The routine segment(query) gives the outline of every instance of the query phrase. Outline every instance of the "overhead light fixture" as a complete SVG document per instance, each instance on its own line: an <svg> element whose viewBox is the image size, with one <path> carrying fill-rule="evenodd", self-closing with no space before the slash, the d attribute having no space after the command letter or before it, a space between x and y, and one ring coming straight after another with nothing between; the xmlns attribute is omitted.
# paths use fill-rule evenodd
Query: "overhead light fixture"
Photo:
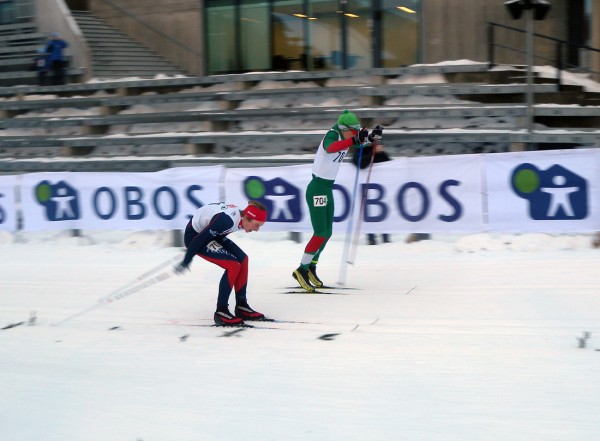
<svg viewBox="0 0 600 441"><path fill-rule="evenodd" d="M345 13L344 15L351 18L359 18L359 16L355 14L349 13Z"/></svg>
<svg viewBox="0 0 600 441"><path fill-rule="evenodd" d="M397 9L399 9L405 12L413 14L417 12L407 7L401 6L397 6Z"/></svg>
<svg viewBox="0 0 600 441"><path fill-rule="evenodd" d="M300 18L309 18L306 15L298 13L294 13L293 16Z"/></svg>
<svg viewBox="0 0 600 441"><path fill-rule="evenodd" d="M533 10L533 19L539 21L544 20L551 7L550 3L546 0L506 0L504 3L512 17L512 18L516 20L520 18L524 10Z"/></svg>

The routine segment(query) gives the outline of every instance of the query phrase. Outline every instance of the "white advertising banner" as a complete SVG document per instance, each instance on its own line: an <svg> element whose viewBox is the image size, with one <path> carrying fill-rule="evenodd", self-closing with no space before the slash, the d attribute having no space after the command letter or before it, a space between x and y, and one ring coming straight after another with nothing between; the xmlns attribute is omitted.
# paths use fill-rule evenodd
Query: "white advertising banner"
<svg viewBox="0 0 600 441"><path fill-rule="evenodd" d="M207 203L221 200L222 196L220 190L224 168L220 166L209 167L175 168L153 173L38 173L23 175L21 185L21 197L25 231L67 229L113 229L132 230L155 229L183 229L196 208Z"/></svg>
<svg viewBox="0 0 600 441"><path fill-rule="evenodd" d="M493 154L406 158L374 164L370 174L368 169L359 171L349 160L342 164L333 189L335 205L334 232L346 232L352 212L352 227L366 233L471 233L485 231L512 232L583 232L600 231L598 183L600 164L600 152L595 149L581 149ZM22 230L93 229L183 229L196 208L207 203L223 201L243 206L252 199L264 202L270 214L264 230L312 232L305 192L312 175L312 164L294 166L227 169L221 166L176 168L154 173L41 173L0 177L0 230L15 231L18 226L14 186L20 190Z"/></svg>
<svg viewBox="0 0 600 441"><path fill-rule="evenodd" d="M358 223L358 213L362 213L361 232L462 232L479 231L483 228L482 219L482 196L481 157L477 155L458 155L450 157L433 157L401 159L373 165L370 177L367 170L360 170L354 209L354 226ZM305 195L305 190L311 178L312 165L301 166L227 169L225 183L228 202L243 203L251 199L259 200L268 207L269 217L264 229L274 231L312 231ZM335 211L334 216L334 232L345 231L352 209L352 199L357 170L353 164L347 162L342 165L334 186Z"/></svg>
<svg viewBox="0 0 600 441"><path fill-rule="evenodd" d="M588 232L600 230L600 221L598 208L598 163L600 159L598 151L593 149L538 151L485 155L485 168L487 181L488 229L492 231L521 232Z"/></svg>
<svg viewBox="0 0 600 441"><path fill-rule="evenodd" d="M0 231L6 231L13 232L17 230L17 211L15 197L18 177L14 176L0 176Z"/></svg>
<svg viewBox="0 0 600 441"><path fill-rule="evenodd" d="M458 155L454 156L409 158L374 164L372 170L362 212L362 232L400 232L421 233L446 232L465 232L480 231L483 227L482 209L483 203L481 167L482 159L480 155ZM358 193L362 194L368 171L362 169Z"/></svg>
<svg viewBox="0 0 600 441"><path fill-rule="evenodd" d="M269 231L311 231L305 199L305 190L311 178L312 165L299 165L295 166L250 168L237 168L227 169L225 176L225 183L226 201L243 206L250 200L258 200L266 205L268 213L268 220L262 230Z"/></svg>

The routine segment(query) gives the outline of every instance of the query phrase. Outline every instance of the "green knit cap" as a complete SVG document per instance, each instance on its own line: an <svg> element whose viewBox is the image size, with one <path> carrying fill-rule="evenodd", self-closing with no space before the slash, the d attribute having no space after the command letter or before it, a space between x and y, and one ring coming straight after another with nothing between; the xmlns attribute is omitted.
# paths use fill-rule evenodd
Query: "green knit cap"
<svg viewBox="0 0 600 441"><path fill-rule="evenodd" d="M338 127L342 130L347 129L357 130L357 131L361 129L361 125L359 120L354 113L347 110L344 110L342 114L338 117L337 123Z"/></svg>

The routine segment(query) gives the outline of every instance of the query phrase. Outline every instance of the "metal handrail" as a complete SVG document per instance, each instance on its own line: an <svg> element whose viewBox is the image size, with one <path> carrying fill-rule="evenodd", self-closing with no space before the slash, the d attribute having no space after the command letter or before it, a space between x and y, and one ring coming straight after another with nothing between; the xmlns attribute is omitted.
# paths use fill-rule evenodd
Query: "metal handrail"
<svg viewBox="0 0 600 441"><path fill-rule="evenodd" d="M132 13L124 8L114 3L110 0L101 0L108 4L112 7L118 10L130 18L131 18L146 28L152 31L157 33L171 42L187 51L196 55L200 55L200 53L193 48L187 44L176 38L168 34L152 25L141 19L136 15Z"/></svg>
<svg viewBox="0 0 600 441"><path fill-rule="evenodd" d="M539 38L551 41L556 43L555 57L553 59L536 55L536 57L545 61L553 62L557 70L557 84L562 85L561 72L565 67L571 67L579 69L590 74L600 75L600 72L594 70L588 67L570 64L563 60L564 47L571 47L579 50L582 49L587 51L600 53L600 49L589 46L572 43L568 41L537 33L533 33L533 36ZM525 30L503 24L492 22L487 22L488 26L488 54L490 66L495 65L495 57L494 48L498 47L507 50L516 52L522 54L526 52L519 49L496 43L494 29L496 27L525 34Z"/></svg>

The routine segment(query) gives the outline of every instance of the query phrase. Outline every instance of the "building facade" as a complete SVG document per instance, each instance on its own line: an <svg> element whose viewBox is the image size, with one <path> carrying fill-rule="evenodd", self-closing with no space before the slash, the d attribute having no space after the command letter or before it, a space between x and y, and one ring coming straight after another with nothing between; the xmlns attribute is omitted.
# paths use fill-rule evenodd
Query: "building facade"
<svg viewBox="0 0 600 441"><path fill-rule="evenodd" d="M487 63L492 55L496 63L525 64L525 19L512 20L502 0L160 0L64 0L84 5L134 38L143 42L193 75L227 74L253 71L361 69L376 67L398 67L413 64L465 59ZM535 32L549 38L535 38L534 45L536 65L553 65L560 50L564 59L562 65L576 67L584 64L600 73L600 52L582 51L580 46L591 46L600 49L600 0L549 0L552 8L544 21L535 21ZM151 32L144 27L144 23L160 29L173 39ZM559 49L556 40L565 42Z"/></svg>

